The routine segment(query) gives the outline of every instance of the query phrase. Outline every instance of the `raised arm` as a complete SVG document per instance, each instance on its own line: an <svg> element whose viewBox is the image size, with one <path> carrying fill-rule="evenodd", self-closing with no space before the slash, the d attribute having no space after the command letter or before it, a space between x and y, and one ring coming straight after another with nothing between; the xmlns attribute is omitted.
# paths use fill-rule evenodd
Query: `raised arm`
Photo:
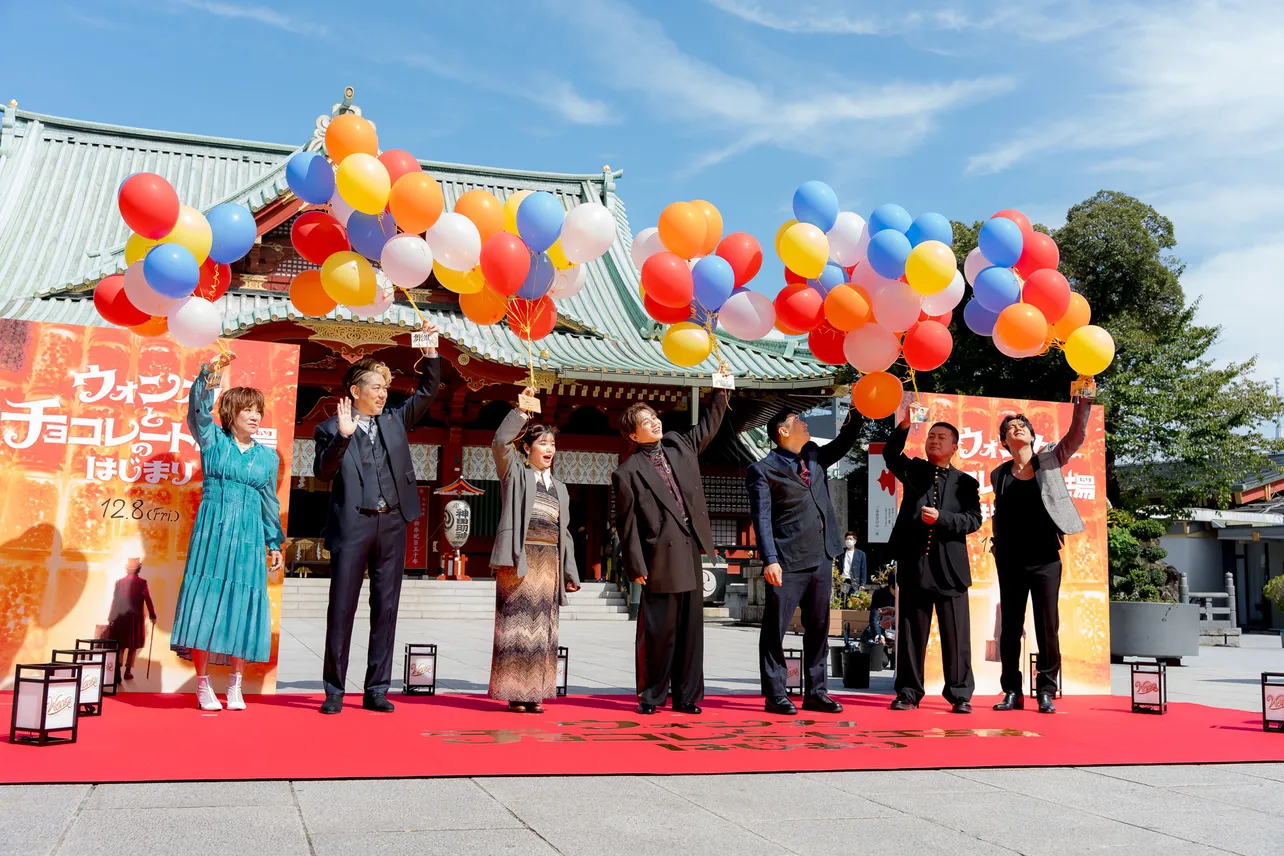
<svg viewBox="0 0 1284 856"><path fill-rule="evenodd" d="M772 525L772 504L769 486L764 472L758 465L748 467L746 475L746 486L749 500L751 520L755 530L760 554L764 567L774 564L778 564L779 558L776 547Z"/></svg>
<svg viewBox="0 0 1284 856"><path fill-rule="evenodd" d="M962 475L958 480L956 495L960 508L956 513L940 510L935 526L953 534L967 535L979 530L982 522L978 482L970 476Z"/></svg>
<svg viewBox="0 0 1284 856"><path fill-rule="evenodd" d="M281 525L280 504L276 489L276 480L275 473L279 465L279 460L273 452L272 458L275 465L273 478L265 482L259 489L261 501L261 511L264 534L264 542L268 549L274 551L279 551L284 541L284 533Z"/></svg>
<svg viewBox="0 0 1284 856"><path fill-rule="evenodd" d="M223 431L213 422L213 405L216 392L208 386L213 370L209 364L203 364L189 391L187 423L193 437L202 450L213 449Z"/></svg>
<svg viewBox="0 0 1284 856"><path fill-rule="evenodd" d="M903 422L895 427L883 450L884 463L888 470L903 484L908 476L910 460L904 453L904 448L908 438L909 426L908 416Z"/></svg>
<svg viewBox="0 0 1284 856"><path fill-rule="evenodd" d="M1070 426L1063 438L1056 444L1053 450L1058 462L1058 466L1065 466L1081 446L1085 439L1087 423L1091 414L1092 400L1080 398L1075 400L1073 414Z"/></svg>
<svg viewBox="0 0 1284 856"><path fill-rule="evenodd" d="M827 469L847 455L857 440L863 427L864 420L853 407L849 411L846 421L837 436L831 441L820 447L818 451L818 460L823 469Z"/></svg>
<svg viewBox="0 0 1284 856"><path fill-rule="evenodd" d="M412 429L424 418L436 396L440 385L441 369L440 358L434 354L424 358L424 366L416 390L396 408L395 415L399 417L408 431Z"/></svg>
<svg viewBox="0 0 1284 856"><path fill-rule="evenodd" d="M636 506L634 494L628 480L621 477L618 470L611 476L616 496L616 527L619 535L621 556L625 571L632 580L645 583L648 569L637 528Z"/></svg>
<svg viewBox="0 0 1284 856"><path fill-rule="evenodd" d="M502 480L507 480L513 468L521 466L513 443L524 429L529 417L527 413L515 407L505 418L497 430L491 446L498 476Z"/></svg>
<svg viewBox="0 0 1284 856"><path fill-rule="evenodd" d="M701 454L716 436L727 409L728 402L725 390L718 389L714 392L696 424L682 434L688 441L697 454Z"/></svg>

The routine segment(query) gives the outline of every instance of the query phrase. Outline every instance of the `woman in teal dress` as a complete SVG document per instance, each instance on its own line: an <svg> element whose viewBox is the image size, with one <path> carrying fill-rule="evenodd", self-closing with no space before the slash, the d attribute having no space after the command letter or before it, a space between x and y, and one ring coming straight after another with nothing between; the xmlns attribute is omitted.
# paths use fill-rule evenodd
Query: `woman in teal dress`
<svg viewBox="0 0 1284 856"><path fill-rule="evenodd" d="M209 384L235 355L225 354L201 369L190 390L187 424L200 449L203 475L202 497L191 535L171 641L173 647L190 649L198 678L197 701L202 710L221 710L221 705L210 684L208 669L211 654L230 657L231 669L227 691L228 710L245 709L241 685L245 662L266 662L270 659L271 629L265 550L271 550L271 571L283 567L281 548L284 537L277 494L278 454L252 440L263 417L264 397L259 390L247 387L228 388L218 399L221 427L212 420L215 391Z"/></svg>

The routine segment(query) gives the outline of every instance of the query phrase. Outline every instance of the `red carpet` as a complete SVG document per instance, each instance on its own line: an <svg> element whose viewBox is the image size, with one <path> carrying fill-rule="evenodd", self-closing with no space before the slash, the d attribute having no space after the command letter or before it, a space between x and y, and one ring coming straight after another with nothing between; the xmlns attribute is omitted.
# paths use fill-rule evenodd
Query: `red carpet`
<svg viewBox="0 0 1284 856"><path fill-rule="evenodd" d="M847 707L841 715L803 714L795 718L765 716L757 695L706 698L704 714L695 718L664 711L650 717L639 716L630 696L576 696L548 703L544 715L512 714L501 704L477 695L393 696L398 712L388 715L362 711L355 695L339 717L318 714L319 697L291 695L252 698L248 711L201 714L190 695L123 694L107 701L103 717L82 719L79 741L73 745L39 747L7 743L13 695L0 693L0 720L7 729L0 745L0 783L88 783L196 780L319 779L520 775L657 774L1153 764L1284 761L1284 735L1261 731L1259 714L1175 703L1164 716L1131 714L1127 698L1097 696L1062 699L1058 716L992 712L983 698L972 716L953 715L938 697L914 712L893 713L879 696L837 696Z"/></svg>

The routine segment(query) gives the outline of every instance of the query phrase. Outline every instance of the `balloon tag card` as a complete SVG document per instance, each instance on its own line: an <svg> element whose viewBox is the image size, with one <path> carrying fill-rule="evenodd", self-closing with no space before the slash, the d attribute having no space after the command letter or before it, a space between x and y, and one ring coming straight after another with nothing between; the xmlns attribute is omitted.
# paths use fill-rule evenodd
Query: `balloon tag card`
<svg viewBox="0 0 1284 856"><path fill-rule="evenodd" d="M537 397L521 393L518 397L518 406L523 410L529 413L541 413L541 404Z"/></svg>
<svg viewBox="0 0 1284 856"><path fill-rule="evenodd" d="M717 372L712 375L712 385L714 389L731 390L735 390L735 378L730 372Z"/></svg>
<svg viewBox="0 0 1284 856"><path fill-rule="evenodd" d="M1071 383L1071 397L1089 400L1095 400L1096 390L1095 378L1089 377L1081 377Z"/></svg>
<svg viewBox="0 0 1284 856"><path fill-rule="evenodd" d="M411 343L412 347L426 349L438 348L439 336L435 333L429 333L422 331L416 331L411 333Z"/></svg>
<svg viewBox="0 0 1284 856"><path fill-rule="evenodd" d="M909 416L912 424L922 424L927 422L929 417L929 408L919 403L910 404L909 411Z"/></svg>

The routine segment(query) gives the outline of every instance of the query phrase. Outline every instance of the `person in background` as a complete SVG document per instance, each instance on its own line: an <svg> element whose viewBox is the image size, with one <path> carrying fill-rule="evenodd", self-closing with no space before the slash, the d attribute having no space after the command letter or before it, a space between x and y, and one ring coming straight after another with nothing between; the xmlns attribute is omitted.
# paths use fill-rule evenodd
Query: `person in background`
<svg viewBox="0 0 1284 856"><path fill-rule="evenodd" d="M1033 425L1021 414L1007 415L1000 424L1000 439L1013 458L994 469L990 479L994 491L993 546L1000 589L1000 646L1003 700L994 706L995 711L1024 708L1020 655L1027 600L1032 596L1037 655L1036 697L1039 713L1053 713L1060 667L1058 598L1062 572L1060 553L1066 535L1082 532L1085 528L1070 496L1062 470L1084 442L1092 401L1081 398L1075 400L1071 424L1063 439L1035 454Z"/></svg>
<svg viewBox="0 0 1284 856"><path fill-rule="evenodd" d="M896 633L896 610L897 586L896 571L890 571L887 576L885 585L875 590L871 597L869 635L870 641L887 646L890 653L894 652Z"/></svg>
<svg viewBox="0 0 1284 856"><path fill-rule="evenodd" d="M868 583L866 554L857 547L857 537L855 532L849 531L844 536L844 552L839 558L842 580L849 582L851 588L862 588Z"/></svg>
<svg viewBox="0 0 1284 856"><path fill-rule="evenodd" d="M530 424L531 413L515 407L494 434L492 450L501 485L501 511L490 562L496 576L496 608L493 649L488 694L492 698L508 702L511 711L541 713L543 700L556 695L559 613L565 594L579 589L573 542L567 528L570 502L566 486L551 475L556 448L555 429L547 424ZM534 397L536 390L528 387L523 394Z"/></svg>
<svg viewBox="0 0 1284 856"><path fill-rule="evenodd" d="M284 540L277 489L280 462L276 451L253 440L265 411L262 391L244 386L225 390L218 400L219 425L213 421L214 390L210 383L235 356L227 352L201 369L189 392L188 425L200 449L203 476L201 500L190 537L186 567L180 587L171 645L190 650L197 675L197 701L202 710L215 711L222 707L210 683L208 670L210 653L230 656L231 670L226 693L228 710L244 710L242 679L246 662L268 662L271 651L271 611L267 591L268 572L280 571L285 563L281 549ZM265 551L270 552L270 569Z"/></svg>
<svg viewBox="0 0 1284 856"><path fill-rule="evenodd" d="M153 624L157 618L147 582L141 575L141 558L129 558L126 562L126 574L116 582L109 614L109 625L105 638L118 641L124 664L124 680L133 679L133 670L136 660L137 651L146 644L146 630L143 611L144 605Z"/></svg>

